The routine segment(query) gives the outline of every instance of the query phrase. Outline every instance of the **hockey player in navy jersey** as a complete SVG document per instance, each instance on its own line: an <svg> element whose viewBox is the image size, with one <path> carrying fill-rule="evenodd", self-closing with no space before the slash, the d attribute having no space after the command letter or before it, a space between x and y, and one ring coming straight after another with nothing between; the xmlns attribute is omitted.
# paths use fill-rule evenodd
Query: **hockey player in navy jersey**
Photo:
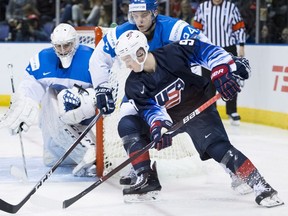
<svg viewBox="0 0 288 216"><path fill-rule="evenodd" d="M1 120L0 127L8 127L12 134L16 134L21 130L27 131L32 124L36 122L39 115L39 122L43 137L44 149L43 159L46 166L53 166L85 128L87 123L95 114L95 92L92 81L92 75L89 70L89 62L93 49L87 46L79 45L79 41L77 32L71 25L65 24L58 24L51 35L51 43L53 47L44 49L31 58L26 70L24 77L12 98L12 103L7 113ZM95 175L92 168L96 158L95 145L95 137L91 130L81 142L81 144L76 147L62 164L74 165L75 167L72 172L76 176L80 176ZM75 83L79 87L74 87Z"/></svg>
<svg viewBox="0 0 288 216"><path fill-rule="evenodd" d="M90 69L96 76L91 78L96 87L97 107L101 109L105 108L105 114L109 114L113 112L115 108L113 101L112 87L109 81L109 73L115 60L115 44L118 38L127 30L138 30L145 34L148 40L149 50L153 50L175 41L182 39L197 38L203 41L207 42L209 41L207 37L197 29L182 20L158 14L158 0L130 0L128 17L129 21L110 30L97 45L90 59ZM125 108L120 108L120 116L131 115L135 112L133 107L124 98L123 103L125 103ZM120 180L120 184L129 184L130 180L134 175L132 170L131 175L125 176ZM120 73L117 71L113 71L113 73Z"/></svg>
<svg viewBox="0 0 288 216"><path fill-rule="evenodd" d="M172 145L172 136L167 134L161 135L163 130L168 129L175 123L179 122L186 116L209 99L207 95L208 79L190 72L190 64L200 65L212 71L211 78L217 90L225 100L231 100L241 89L236 79L248 79L250 69L249 62L243 58L233 58L223 48L194 39L181 40L170 44L151 52L147 52L149 48L145 35L138 31L129 30L120 36L115 49L117 55L131 71L126 81L125 93L129 101L137 111L137 115L126 116L121 119L118 126L118 132L123 141L124 147L129 156L133 155L150 142L150 138L155 141L155 148L160 150ZM201 160L207 160L211 158L236 175L253 189L256 195L256 203L263 206L270 207L285 204L277 197L277 191L270 186L248 158L230 143L218 112L214 106L210 106L192 120L179 129L178 133L186 132L192 140ZM136 183L123 190L123 194L126 199L132 201L135 197L151 195L150 199L158 199L155 195L162 189L154 165L151 169L149 151L140 156L132 163L137 175Z"/></svg>

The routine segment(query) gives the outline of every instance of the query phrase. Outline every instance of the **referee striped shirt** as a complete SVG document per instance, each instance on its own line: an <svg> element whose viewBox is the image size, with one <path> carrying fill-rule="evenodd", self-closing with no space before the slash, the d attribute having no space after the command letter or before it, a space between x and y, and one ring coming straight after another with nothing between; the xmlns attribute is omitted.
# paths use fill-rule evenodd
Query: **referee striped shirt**
<svg viewBox="0 0 288 216"><path fill-rule="evenodd" d="M219 46L224 47L232 46L237 44L244 45L246 39L244 22L242 18L238 9L235 4L229 1L225 0L219 5L214 5L211 0L204 2L200 4L196 11L193 24L195 28L199 29L210 39L212 43Z"/></svg>

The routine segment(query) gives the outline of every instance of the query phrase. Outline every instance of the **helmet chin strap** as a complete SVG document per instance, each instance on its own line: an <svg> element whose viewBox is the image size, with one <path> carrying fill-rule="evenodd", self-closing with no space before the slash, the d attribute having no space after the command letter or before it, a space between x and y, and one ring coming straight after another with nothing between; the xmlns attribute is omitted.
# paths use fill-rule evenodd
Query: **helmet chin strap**
<svg viewBox="0 0 288 216"><path fill-rule="evenodd" d="M143 71L144 69L144 65L146 61L148 56L148 52L146 52L145 57L143 61L143 62L140 63L137 58L135 59L136 61L140 66L140 71Z"/></svg>

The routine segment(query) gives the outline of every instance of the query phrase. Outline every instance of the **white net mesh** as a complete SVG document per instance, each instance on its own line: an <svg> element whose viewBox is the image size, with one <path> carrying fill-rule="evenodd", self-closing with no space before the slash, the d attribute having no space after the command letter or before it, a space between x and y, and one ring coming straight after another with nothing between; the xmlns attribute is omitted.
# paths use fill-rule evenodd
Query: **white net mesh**
<svg viewBox="0 0 288 216"><path fill-rule="evenodd" d="M126 159L127 157L126 153L122 145L121 139L119 138L117 130L117 124L119 121L119 105L124 95L124 89L125 81L129 73L120 63L120 62L116 60L111 70L110 82L114 88L118 87L118 91L115 92L117 100L116 105L116 109L111 115L104 117L103 139L104 153L104 174L110 171ZM176 164L177 161L184 158L190 162L184 164L188 164L187 169L191 170L191 166L193 167L198 163L194 163L196 151L189 136L186 133L180 134L173 138L173 144L172 146L161 151L158 151L154 149L150 149L150 155L152 160L159 160L158 164L164 164L166 172L175 175L175 171L180 169ZM94 46L95 38L95 34L93 30L80 31L78 30L80 37L80 43L88 45L92 47ZM109 31L109 28L103 28L103 35ZM184 174L183 167L182 168L182 174ZM193 159L194 162L190 161Z"/></svg>

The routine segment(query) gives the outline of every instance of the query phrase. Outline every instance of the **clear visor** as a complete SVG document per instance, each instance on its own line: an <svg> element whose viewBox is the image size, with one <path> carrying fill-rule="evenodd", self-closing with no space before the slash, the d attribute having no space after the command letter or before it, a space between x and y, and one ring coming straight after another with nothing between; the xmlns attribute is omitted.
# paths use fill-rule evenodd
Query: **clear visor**
<svg viewBox="0 0 288 216"><path fill-rule="evenodd" d="M135 24L139 22L139 20L143 20L141 21L143 22L150 20L153 21L157 15L157 13L156 12L151 10L146 10L148 11L130 11L128 14L128 21L133 24Z"/></svg>

